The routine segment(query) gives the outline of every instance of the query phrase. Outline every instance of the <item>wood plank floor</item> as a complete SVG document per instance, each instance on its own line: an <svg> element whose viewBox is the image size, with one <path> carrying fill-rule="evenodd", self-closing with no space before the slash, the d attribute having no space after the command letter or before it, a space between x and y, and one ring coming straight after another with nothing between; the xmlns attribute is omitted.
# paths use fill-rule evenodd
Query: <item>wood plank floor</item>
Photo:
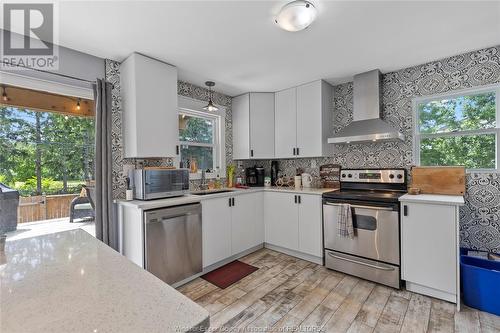
<svg viewBox="0 0 500 333"><path fill-rule="evenodd" d="M326 269L322 266L267 249L262 249L239 259L260 269L225 289L221 289L199 278L177 289L210 312L211 331L220 332L228 331L235 332L430 332L500 332L500 317L465 307L458 313L454 304L405 291L397 290L341 273Z"/></svg>

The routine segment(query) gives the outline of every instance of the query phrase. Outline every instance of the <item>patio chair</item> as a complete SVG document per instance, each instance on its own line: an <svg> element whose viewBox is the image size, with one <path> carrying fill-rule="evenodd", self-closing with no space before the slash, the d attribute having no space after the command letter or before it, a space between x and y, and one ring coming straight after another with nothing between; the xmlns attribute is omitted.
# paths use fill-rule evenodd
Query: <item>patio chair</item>
<svg viewBox="0 0 500 333"><path fill-rule="evenodd" d="M79 196L73 199L70 206L70 223L73 223L75 219L82 219L78 222L84 222L91 221L95 219L95 206L92 197L94 194L92 189L85 185L82 185L82 191Z"/></svg>

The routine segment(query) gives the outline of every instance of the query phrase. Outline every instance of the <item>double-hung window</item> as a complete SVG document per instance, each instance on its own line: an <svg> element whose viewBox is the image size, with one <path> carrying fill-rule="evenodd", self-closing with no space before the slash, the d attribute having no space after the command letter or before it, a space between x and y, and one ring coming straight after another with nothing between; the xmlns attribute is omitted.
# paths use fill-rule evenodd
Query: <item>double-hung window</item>
<svg viewBox="0 0 500 333"><path fill-rule="evenodd" d="M179 132L180 154L180 160L183 166L186 167L196 163L198 169L197 174L191 174L191 178L197 178L203 169L207 172L207 177L215 177L217 169L223 177L224 168L224 150L222 146L222 130L221 125L222 121L222 117L216 114L180 108L179 113Z"/></svg>
<svg viewBox="0 0 500 333"><path fill-rule="evenodd" d="M416 123L415 130L415 156L417 165L428 166L464 166L468 169L497 169L499 165L499 143L500 137L499 116L500 86L491 88L470 90L462 93L415 100L415 107Z"/></svg>

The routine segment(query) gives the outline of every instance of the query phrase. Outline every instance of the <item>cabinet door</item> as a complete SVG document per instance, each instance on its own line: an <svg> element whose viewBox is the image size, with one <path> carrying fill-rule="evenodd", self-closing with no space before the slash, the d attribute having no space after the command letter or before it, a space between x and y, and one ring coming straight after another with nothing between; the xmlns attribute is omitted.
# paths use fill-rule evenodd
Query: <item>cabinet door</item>
<svg viewBox="0 0 500 333"><path fill-rule="evenodd" d="M454 206L411 203L402 202L401 234L402 260L402 278L407 281L419 284L428 287L454 294L456 290L456 275L457 255L455 210ZM407 213L404 217L405 205Z"/></svg>
<svg viewBox="0 0 500 333"><path fill-rule="evenodd" d="M223 198L219 198L202 201L202 225L203 247L203 267L206 267L219 261L227 258L231 256L231 209L229 206L229 200L228 196Z"/></svg>
<svg viewBox="0 0 500 333"><path fill-rule="evenodd" d="M233 135L233 159L250 159L250 125L249 104L250 106L249 93L232 98L232 113Z"/></svg>
<svg viewBox="0 0 500 333"><path fill-rule="evenodd" d="M251 150L250 158L257 158L261 159L266 158L274 158L274 131L275 125L274 118L275 100L274 93L250 93L250 152Z"/></svg>
<svg viewBox="0 0 500 333"><path fill-rule="evenodd" d="M234 197L234 205L231 210L232 219L231 232L232 256L246 250L256 245L255 243L257 230L256 215L257 197L253 194L242 194Z"/></svg>
<svg viewBox="0 0 500 333"><path fill-rule="evenodd" d="M299 247L299 251L305 253L319 257L323 257L322 213L321 215L322 207L322 201L321 196L315 195L306 195L300 194L299 215L298 221Z"/></svg>
<svg viewBox="0 0 500 333"><path fill-rule="evenodd" d="M297 87L297 146L299 149L298 157L313 157L322 156L322 81L320 80L308 84L302 85Z"/></svg>
<svg viewBox="0 0 500 333"><path fill-rule="evenodd" d="M292 88L281 91L275 93L275 158L286 158L295 157L293 150L296 146L297 141L296 138L297 123L296 96L296 88Z"/></svg>
<svg viewBox="0 0 500 333"><path fill-rule="evenodd" d="M121 78L123 110L124 156L128 158L171 157L176 157L179 138L178 125L177 69L172 66L148 57L134 53L124 61L121 70Z"/></svg>
<svg viewBox="0 0 500 333"><path fill-rule="evenodd" d="M288 193L266 192L264 195L264 208L265 230L265 242L271 244L293 250L298 250L298 205L294 201L294 194Z"/></svg>

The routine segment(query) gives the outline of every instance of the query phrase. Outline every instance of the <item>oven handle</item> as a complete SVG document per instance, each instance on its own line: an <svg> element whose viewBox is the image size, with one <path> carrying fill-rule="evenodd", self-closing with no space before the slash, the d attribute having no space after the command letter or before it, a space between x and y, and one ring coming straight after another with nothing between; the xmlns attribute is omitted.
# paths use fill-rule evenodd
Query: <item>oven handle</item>
<svg viewBox="0 0 500 333"><path fill-rule="evenodd" d="M363 265L368 267L382 270L387 271L392 271L395 269L392 267L383 267L371 264L358 261L352 259L346 258L332 254L331 252L327 252L329 256L333 257L333 258L342 260L357 264Z"/></svg>
<svg viewBox="0 0 500 333"><path fill-rule="evenodd" d="M354 205L350 205L352 209L353 208L367 209L376 210L391 211L394 209L391 207L382 207L372 206ZM325 205L333 206L337 206L340 207L341 205L342 204L338 204L330 203L326 202Z"/></svg>

